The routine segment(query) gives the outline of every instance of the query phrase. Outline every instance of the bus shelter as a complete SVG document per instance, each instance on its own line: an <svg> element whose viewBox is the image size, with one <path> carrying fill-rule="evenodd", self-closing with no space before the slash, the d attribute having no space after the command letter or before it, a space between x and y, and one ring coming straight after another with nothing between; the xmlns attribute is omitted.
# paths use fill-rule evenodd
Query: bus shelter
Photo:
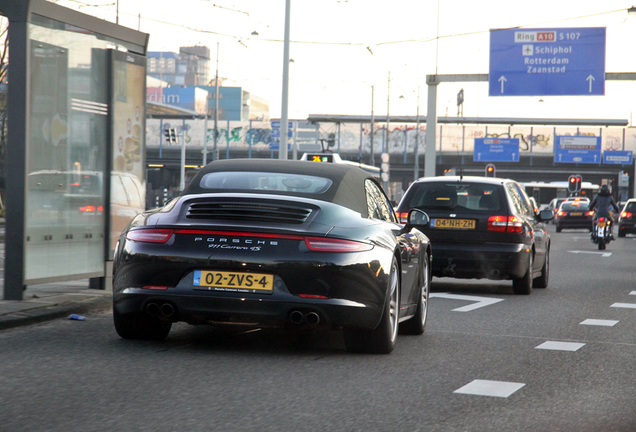
<svg viewBox="0 0 636 432"><path fill-rule="evenodd" d="M144 167L146 60L148 35L42 0L4 0L0 5L0 13L8 18L10 54L8 77L8 141L6 153L6 171L5 300L21 300L28 285L88 278L94 288L109 289L112 264L112 252L116 245L118 234L133 216L145 207Z"/></svg>

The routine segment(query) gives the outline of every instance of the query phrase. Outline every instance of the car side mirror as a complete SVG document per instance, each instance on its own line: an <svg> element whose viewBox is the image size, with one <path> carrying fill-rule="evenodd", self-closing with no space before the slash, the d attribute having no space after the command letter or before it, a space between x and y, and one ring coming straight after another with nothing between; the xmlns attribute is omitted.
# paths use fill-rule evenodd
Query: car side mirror
<svg viewBox="0 0 636 432"><path fill-rule="evenodd" d="M554 217L554 212L551 210L541 210L539 214L539 218L541 221L545 221L552 220Z"/></svg>
<svg viewBox="0 0 636 432"><path fill-rule="evenodd" d="M401 231L404 232L410 231L414 227L418 228L420 227L427 228L430 223L430 219L428 215L423 211L419 209L414 208L409 211L406 224Z"/></svg>

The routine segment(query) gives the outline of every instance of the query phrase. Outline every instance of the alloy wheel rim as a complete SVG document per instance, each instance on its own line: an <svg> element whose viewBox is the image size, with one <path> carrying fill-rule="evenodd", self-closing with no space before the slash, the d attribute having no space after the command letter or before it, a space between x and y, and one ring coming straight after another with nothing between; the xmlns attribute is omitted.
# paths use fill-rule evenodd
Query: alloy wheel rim
<svg viewBox="0 0 636 432"><path fill-rule="evenodd" d="M423 326L426 323L428 307L428 296L430 287L429 280L429 276L428 261L425 261L424 274L424 283L422 289L422 306L423 310L422 317L422 322Z"/></svg>
<svg viewBox="0 0 636 432"><path fill-rule="evenodd" d="M398 277L397 266L394 266L391 276L391 292L389 306L389 312L391 328L391 340L393 341L397 338L398 324L398 315L399 293L399 281Z"/></svg>

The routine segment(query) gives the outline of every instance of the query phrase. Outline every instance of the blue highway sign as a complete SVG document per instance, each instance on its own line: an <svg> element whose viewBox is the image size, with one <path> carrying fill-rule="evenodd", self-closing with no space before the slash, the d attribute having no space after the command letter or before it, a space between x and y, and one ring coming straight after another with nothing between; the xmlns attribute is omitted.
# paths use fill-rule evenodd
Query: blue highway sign
<svg viewBox="0 0 636 432"><path fill-rule="evenodd" d="M279 121L271 121L271 128L274 129L280 129L281 126L281 122ZM289 121L288 124L288 129L292 129L293 127L293 122Z"/></svg>
<svg viewBox="0 0 636 432"><path fill-rule="evenodd" d="M490 41L489 96L539 96L562 95L604 95L605 85L605 53L606 29L599 27L587 28L511 29L497 30L490 30Z"/></svg>
<svg viewBox="0 0 636 432"><path fill-rule="evenodd" d="M600 163L602 159L601 156L601 138L593 136L555 136L554 162L565 163Z"/></svg>
<svg viewBox="0 0 636 432"><path fill-rule="evenodd" d="M607 150L603 152L603 164L623 164L630 165L632 164L633 156L632 151L607 151Z"/></svg>
<svg viewBox="0 0 636 432"><path fill-rule="evenodd" d="M476 138L474 141L474 151L473 160L475 161L488 162L519 162L519 138Z"/></svg>

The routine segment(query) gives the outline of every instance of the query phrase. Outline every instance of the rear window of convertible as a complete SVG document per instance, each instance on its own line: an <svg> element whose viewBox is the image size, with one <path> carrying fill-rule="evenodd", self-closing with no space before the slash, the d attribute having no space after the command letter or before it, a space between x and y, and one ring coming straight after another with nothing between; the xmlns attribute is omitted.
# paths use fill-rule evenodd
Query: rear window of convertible
<svg viewBox="0 0 636 432"><path fill-rule="evenodd" d="M201 179L200 184L201 188L213 190L244 190L264 192L270 191L304 193L302 194L321 194L327 191L333 183L331 179L321 177L297 174L262 172L240 172L215 172L204 175Z"/></svg>
<svg viewBox="0 0 636 432"><path fill-rule="evenodd" d="M409 208L419 208L424 210L443 209L450 209L458 212L467 211L492 211L505 210L506 207L504 203L503 190L500 185L496 185L473 183L422 183L417 187L408 204Z"/></svg>

